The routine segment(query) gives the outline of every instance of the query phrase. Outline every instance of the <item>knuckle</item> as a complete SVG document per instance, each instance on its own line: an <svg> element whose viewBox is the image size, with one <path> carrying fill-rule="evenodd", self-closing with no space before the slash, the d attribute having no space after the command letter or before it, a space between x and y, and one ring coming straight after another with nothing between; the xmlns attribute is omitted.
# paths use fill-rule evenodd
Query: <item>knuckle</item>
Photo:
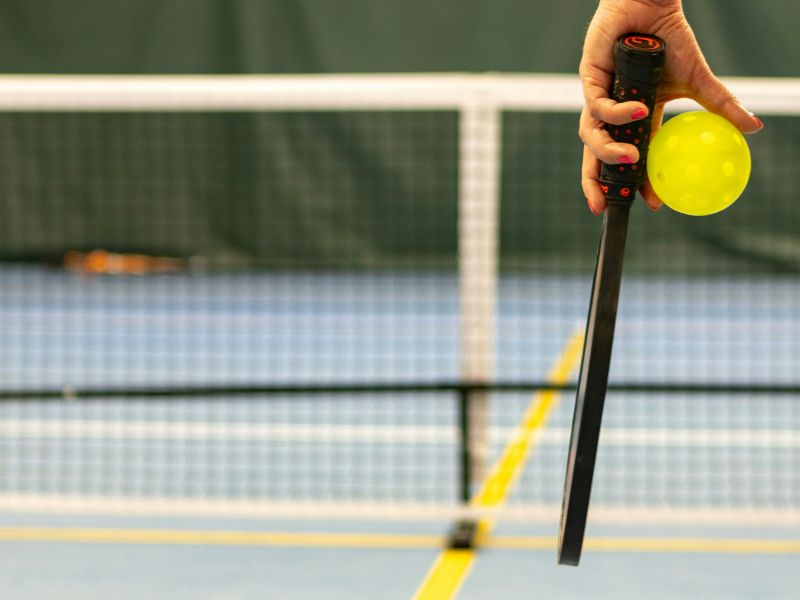
<svg viewBox="0 0 800 600"><path fill-rule="evenodd" d="M603 163L611 164L616 162L616 155L613 150L610 144L604 144L594 150L595 154Z"/></svg>
<svg viewBox="0 0 800 600"><path fill-rule="evenodd" d="M578 135L579 139L583 142L584 146L588 144L588 134L587 129L585 125L581 123L578 128Z"/></svg>
<svg viewBox="0 0 800 600"><path fill-rule="evenodd" d="M737 108L741 106L741 104L736 97L728 92L720 104L719 109L725 111L729 107L733 108Z"/></svg>
<svg viewBox="0 0 800 600"><path fill-rule="evenodd" d="M578 137L585 145L589 145L590 143L592 131L593 129L590 124L583 119L580 120L578 127Z"/></svg>
<svg viewBox="0 0 800 600"><path fill-rule="evenodd" d="M601 100L599 99L595 99L591 102L590 109L590 113L593 118L599 121L603 121L602 117Z"/></svg>

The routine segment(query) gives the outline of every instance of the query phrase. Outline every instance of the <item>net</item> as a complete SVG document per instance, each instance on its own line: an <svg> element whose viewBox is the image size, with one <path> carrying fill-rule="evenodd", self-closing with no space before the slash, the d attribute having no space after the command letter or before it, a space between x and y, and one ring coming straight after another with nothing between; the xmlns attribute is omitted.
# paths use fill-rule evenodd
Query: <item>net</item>
<svg viewBox="0 0 800 600"><path fill-rule="evenodd" d="M576 78L564 76L442 76L118 77L0 77L0 403L0 508L10 509L84 510L410 516L459 512L526 421L525 412L538 405L542 418L524 433L536 436L526 466L510 492L506 514L552 519L560 502L573 391L549 375L584 320L600 224L584 206L577 175L581 149L574 133L581 95ZM754 171L747 193L731 210L702 220L633 206L612 374L593 499L596 514L718 518L800 519L800 244L795 196L800 82L733 80L731 86L768 127L750 140ZM549 386L568 390L547 405L540 391Z"/></svg>

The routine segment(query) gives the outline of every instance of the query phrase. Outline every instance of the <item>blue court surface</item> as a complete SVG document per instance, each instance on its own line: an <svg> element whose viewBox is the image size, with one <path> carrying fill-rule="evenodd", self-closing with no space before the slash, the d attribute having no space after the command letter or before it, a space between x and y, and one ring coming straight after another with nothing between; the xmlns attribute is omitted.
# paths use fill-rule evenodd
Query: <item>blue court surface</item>
<svg viewBox="0 0 800 600"><path fill-rule="evenodd" d="M70 389L141 387L452 381L460 376L458 281L452 274L401 274L311 273L84 277L54 269L25 266L0 268L0 376L3 390L57 389L66 391L61 400L7 400L0 404L0 596L7 598L412 598L438 557L458 506L458 400L448 392L417 393L70 399ZM572 406L571 392L557 397L534 432L525 465L511 489L494 531L463 582L458 598L797 598L800 549L800 402L795 394L661 392L619 392L608 396L585 555L579 568L556 566L555 545ZM766 278L679 279L631 277L624 281L612 374L612 381L800 386L800 283L777 276ZM514 275L499 280L492 362L497 381L544 380L584 323L590 283L585 276ZM488 467L498 462L531 405L543 400L531 392L492 393L487 407Z"/></svg>
<svg viewBox="0 0 800 600"><path fill-rule="evenodd" d="M444 532L443 525L346 522L224 521L216 520L47 517L40 516L3 519L23 529L29 522L55 533L66 527L171 531L288 531L295 533L312 530L319 539L304 546L196 543L64 542L48 541L0 543L0 579L4 597L25 598L363 598L410 599L439 553L436 548L384 548L324 547L321 540L326 532L433 535ZM642 598L796 598L797 528L702 528L634 528L621 526L591 529L590 536L629 537L651 541L714 539L724 545L726 539L754 540L752 548L734 551L676 549L671 551L651 551L642 546L624 551L587 551L579 568L556 566L554 550L482 549L458 598ZM755 540L794 540L781 548L764 552ZM553 528L528 528L513 535L553 534Z"/></svg>

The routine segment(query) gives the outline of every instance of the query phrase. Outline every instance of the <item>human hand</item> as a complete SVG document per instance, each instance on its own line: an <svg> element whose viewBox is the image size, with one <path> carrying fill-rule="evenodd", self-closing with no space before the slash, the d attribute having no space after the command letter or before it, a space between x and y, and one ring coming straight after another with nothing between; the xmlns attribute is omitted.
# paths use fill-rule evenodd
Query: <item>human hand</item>
<svg viewBox="0 0 800 600"><path fill-rule="evenodd" d="M618 103L608 97L615 69L613 51L616 40L625 33L636 32L653 34L665 40L667 48L666 61L653 112L651 136L661 125L665 103L676 98L691 98L710 111L725 117L744 133L753 133L763 128L763 123L743 106L715 76L708 65L682 10L681 0L601 0L587 32L579 72L582 81L585 103L580 118L579 135L584 144L582 170L582 187L591 211L597 215L606 210L607 202L598 182L601 161L610 164L630 164L639 161L639 150L633 145L614 141L606 130L606 124L623 124L645 118L648 114L647 105L634 101ZM663 205L646 179L639 190L650 209L657 210Z"/></svg>

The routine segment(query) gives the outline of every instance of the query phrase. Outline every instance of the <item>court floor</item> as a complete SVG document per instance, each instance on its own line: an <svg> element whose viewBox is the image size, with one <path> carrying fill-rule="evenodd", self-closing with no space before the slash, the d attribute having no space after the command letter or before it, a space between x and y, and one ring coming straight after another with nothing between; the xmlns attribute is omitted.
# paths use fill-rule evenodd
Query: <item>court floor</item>
<svg viewBox="0 0 800 600"><path fill-rule="evenodd" d="M399 276L304 274L83 279L54 270L5 266L0 272L0 372L4 389L66 388L64 401L4 401L0 407L0 595L11 598L412 598L440 554L451 519L414 517L418 506L450 509L457 505L457 404L449 394L244 398L116 398L69 401L70 387L435 380L457 378L459 363L457 281L437 274ZM573 398L553 398L530 434L525 467L508 491L508 510L534 509L535 518L500 521L466 577L458 598L796 598L798 579L792 568L800 556L800 401L792 394L691 394L627 392L609 395L586 552L579 569L556 566L554 545ZM800 365L800 284L775 276L768 279L681 280L628 278L624 284L612 379L629 382L798 384ZM495 369L499 380L544 380L585 318L587 279L534 275L502 278L498 291ZM538 396L517 392L490 397L488 464L498 461ZM314 504L374 508L360 519L311 515ZM290 510L279 520L265 506L249 512L241 507L264 499L289 510L295 503L312 505L304 519ZM217 507L205 515L179 509L204 500Z"/></svg>
<svg viewBox="0 0 800 600"><path fill-rule="evenodd" d="M148 598L391 599L411 599L437 556L446 525L438 523L210 520L19 515L3 518L0 533L0 593L8 598ZM481 551L458 596L461 600L552 598L724 598L729 599L796 598L798 581L795 567L800 554L800 527L634 527L622 525L591 528L580 568L556 566L553 524L498 529L496 545L515 543L519 548L490 547ZM37 534L37 541L13 541ZM607 548L590 548L593 543L605 544Z"/></svg>

